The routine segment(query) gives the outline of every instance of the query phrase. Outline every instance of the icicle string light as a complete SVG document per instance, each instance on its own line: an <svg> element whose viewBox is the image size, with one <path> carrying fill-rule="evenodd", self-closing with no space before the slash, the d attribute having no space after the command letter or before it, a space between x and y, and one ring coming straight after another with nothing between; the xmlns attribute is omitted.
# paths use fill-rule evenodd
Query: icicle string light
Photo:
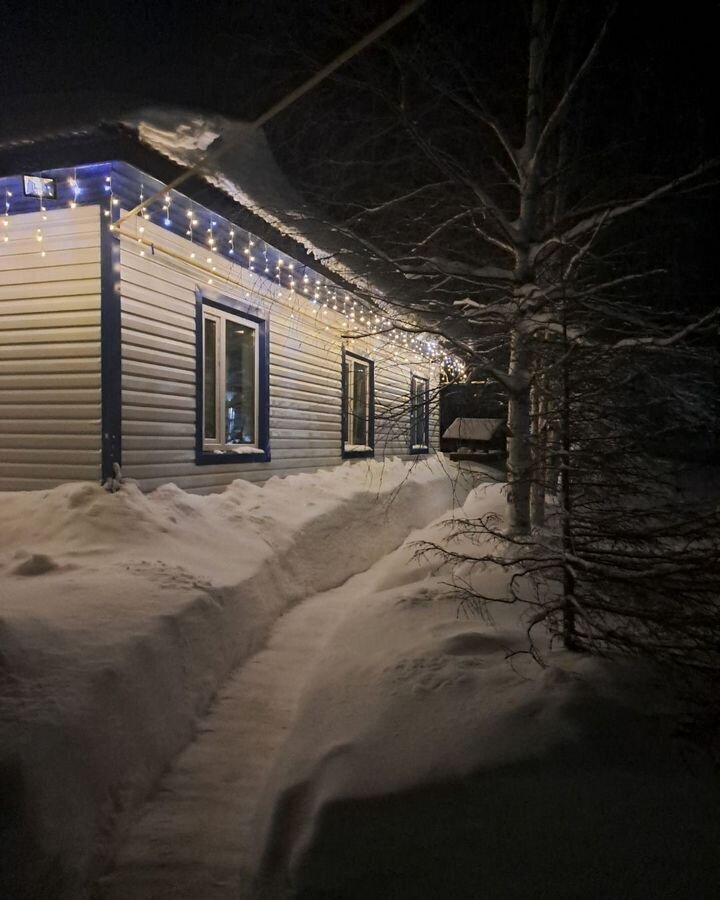
<svg viewBox="0 0 720 900"><path fill-rule="evenodd" d="M113 202L114 200L112 186L112 176L108 174L105 178L103 188L108 197L108 203L107 207L103 212L104 218L109 218L112 223Z"/></svg>
<svg viewBox="0 0 720 900"><path fill-rule="evenodd" d="M443 366L456 373L463 373L462 363L446 353L438 343L414 332L420 327L411 320L398 319L395 312L381 300L373 302L361 301L304 263L296 263L244 229L239 229L232 222L195 205L193 201L171 191L167 191L158 198L158 223L170 231L184 236L190 242L184 257L190 264L204 269L208 285L218 280L236 284L229 274L223 274L219 257L223 256L231 263L228 273L238 264L249 272L274 283L271 301L282 300L291 310L291 318L304 307L314 316L321 330L334 330L348 346L358 340L374 345L374 352L391 354ZM141 257L163 247L150 240L146 223L151 222L151 213L146 204L146 181L139 184L139 206L135 236ZM53 208L64 205L74 208L82 202L84 190L80 178L86 167L79 167L69 171L64 169L62 185L68 185L52 203ZM114 231L113 212L122 203L114 189L112 176L106 167L98 179L97 188L107 196L107 205L102 201L103 216L109 219L109 228ZM13 192L8 187L4 192L4 213L2 221L3 244L8 241L10 211ZM45 254L43 226L35 232L41 254ZM86 202L97 202L91 182ZM47 220L45 204L41 198L40 204L43 220ZM198 233L205 234L204 240L198 242ZM156 191L154 182L149 188L151 193Z"/></svg>
<svg viewBox="0 0 720 900"><path fill-rule="evenodd" d="M170 227L172 224L171 212L172 204L172 197L170 193L166 193L165 196L163 206L163 223L166 227Z"/></svg>
<svg viewBox="0 0 720 900"><path fill-rule="evenodd" d="M6 243L9 241L9 237L8 233L11 202L12 196L12 191L6 189L5 194L5 210L3 218L3 242Z"/></svg>

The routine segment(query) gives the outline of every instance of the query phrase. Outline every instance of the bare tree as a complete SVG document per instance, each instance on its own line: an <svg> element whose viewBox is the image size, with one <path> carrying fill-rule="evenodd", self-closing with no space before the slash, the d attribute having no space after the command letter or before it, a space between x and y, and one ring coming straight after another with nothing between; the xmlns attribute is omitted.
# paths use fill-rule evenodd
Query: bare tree
<svg viewBox="0 0 720 900"><path fill-rule="evenodd" d="M333 110L326 129L312 117L312 129L333 151L314 167L303 166L305 184L348 240L338 253L358 260L366 254L368 274L381 270L393 273L381 298L365 287L366 300L381 304L388 299L408 309L408 318L396 317L394 326L414 329L413 314L448 340L472 364L501 383L508 396L508 479L511 501L511 532L525 535L543 516L547 430L532 431L545 416L548 354L542 339L562 332L568 294L575 305L598 302L600 315L623 287L651 280L663 269L641 257L624 224L674 193L699 188L716 162L704 159L699 145L679 163L643 173L622 162L629 151L593 110L597 95L592 79L612 27L615 6L597 3L591 11L555 0L511 4L501 32L507 61L496 71L467 54L470 44L459 37L459 27L438 28L437 17L414 37L397 38L347 71L323 95ZM276 138L282 156L306 127L300 114L284 124ZM492 29L504 16L488 14L484 27ZM632 324L635 333L643 333L639 310ZM337 128L343 140L334 140L328 129ZM498 62L486 39L482 49ZM360 105L340 111L349 98Z"/></svg>
<svg viewBox="0 0 720 900"><path fill-rule="evenodd" d="M644 104L648 83L639 68L626 83L627 63L615 77L605 58L618 62L617 31L627 25L627 6L570 4L557 0L520 1L487 9L474 34L465 35L462 14L448 26L429 15L417 32L407 31L347 71L317 100L331 111L324 127L317 117L289 117L273 137L287 163L310 139L324 149L301 168L307 191L343 236L336 249L370 275L389 272L383 297L363 287L368 303L403 305L408 315L394 317L393 326L436 330L464 356L471 369L497 381L508 397L509 528L487 516L457 523L457 534L477 541L477 555L449 547L424 547L456 562L456 586L463 605L487 613L495 602L528 602L530 646L534 629L543 626L574 650L640 655L714 685L720 675L720 520L711 490L690 490L677 461L693 440L706 442L717 433L718 291L691 301L676 274L677 252L664 238L679 226L672 203L705 196L714 185L717 163L699 128L685 118L683 138L651 148L650 126L666 120L660 107L650 113ZM499 598L485 595L482 574L488 565L508 570L508 592ZM624 91L631 96L618 123L610 119ZM602 92L614 76L612 99Z"/></svg>

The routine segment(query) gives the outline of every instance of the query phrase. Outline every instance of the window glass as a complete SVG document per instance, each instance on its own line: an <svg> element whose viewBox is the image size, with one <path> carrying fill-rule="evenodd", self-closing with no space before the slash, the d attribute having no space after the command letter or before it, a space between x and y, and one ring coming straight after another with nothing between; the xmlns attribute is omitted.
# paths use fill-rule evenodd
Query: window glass
<svg viewBox="0 0 720 900"><path fill-rule="evenodd" d="M241 315L222 309L208 306L203 313L202 359L203 397L202 424L202 438L205 449L214 454L226 452L240 453L265 452L260 446L262 436L258 433L259 411L259 371L260 329L263 325Z"/></svg>
<svg viewBox="0 0 720 900"><path fill-rule="evenodd" d="M411 384L410 413L410 437L412 447L426 447L428 443L427 427L428 395L429 384L427 379L412 375Z"/></svg>
<svg viewBox="0 0 720 900"><path fill-rule="evenodd" d="M373 402L374 389L373 384L373 365L371 361L357 357L346 351L343 356L344 387L343 406L343 453L355 456L372 456L374 439Z"/></svg>
<svg viewBox="0 0 720 900"><path fill-rule="evenodd" d="M368 367L359 361L351 360L351 376L349 382L348 408L350 417L350 442L355 445L367 446L368 380Z"/></svg>
<svg viewBox="0 0 720 900"><path fill-rule="evenodd" d="M210 318L204 318L204 374L203 397L204 401L203 432L205 440L217 440L216 408L217 404L217 383L216 379L217 365L217 355L216 351L217 339L217 321Z"/></svg>
<svg viewBox="0 0 720 900"><path fill-rule="evenodd" d="M256 444L256 400L255 329L237 320L225 319L225 378L224 411L226 444Z"/></svg>

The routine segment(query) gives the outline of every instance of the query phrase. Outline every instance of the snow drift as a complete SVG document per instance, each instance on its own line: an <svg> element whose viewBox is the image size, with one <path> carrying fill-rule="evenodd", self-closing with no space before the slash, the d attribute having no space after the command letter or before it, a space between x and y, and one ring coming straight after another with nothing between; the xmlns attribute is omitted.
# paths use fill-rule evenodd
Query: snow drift
<svg viewBox="0 0 720 900"><path fill-rule="evenodd" d="M499 609L492 623L457 616L457 603L447 594L452 572L432 556L413 562L416 540L446 541L449 529L436 522L376 565L364 596L353 598L339 627L321 655L302 701L298 719L277 763L257 818L261 884L294 897L383 898L410 900L448 896L470 900L479 897L525 900L529 897L667 898L716 896L720 880L718 857L720 786L672 735L673 713L643 667L610 663L544 646L545 668L527 655L523 611L515 607ZM466 503L464 514L505 513L505 501L499 486L479 487ZM501 596L506 573L489 567L480 576L487 592Z"/></svg>
<svg viewBox="0 0 720 900"><path fill-rule="evenodd" d="M430 521L466 494L465 481L446 472L437 457L412 466L401 462L347 464L334 471L271 479L263 487L237 480L221 494L195 497L169 484L146 496L130 483L114 496L91 484L70 484L48 491L2 495L0 506L0 571L2 575L2 608L0 612L0 766L1 792L8 800L0 863L7 885L5 897L24 884L24 896L81 898L88 877L97 874L133 811L172 757L192 738L194 723L229 672L262 645L274 620L293 602L342 582L400 543L411 525Z"/></svg>

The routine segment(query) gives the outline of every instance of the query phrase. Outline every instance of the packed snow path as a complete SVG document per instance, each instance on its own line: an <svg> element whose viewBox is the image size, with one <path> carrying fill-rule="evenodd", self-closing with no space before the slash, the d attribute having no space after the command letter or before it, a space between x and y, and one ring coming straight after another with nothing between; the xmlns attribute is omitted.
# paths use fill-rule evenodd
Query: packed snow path
<svg viewBox="0 0 720 900"><path fill-rule="evenodd" d="M370 570L350 578L344 585L304 601L281 618L271 634L267 647L247 662L223 687L207 717L201 721L195 741L180 755L141 814L121 848L110 874L101 880L100 895L104 900L236 900L250 896L251 873L255 866L253 832L256 807L277 754L292 723L302 693L320 649L333 632L350 600L360 589Z"/></svg>

